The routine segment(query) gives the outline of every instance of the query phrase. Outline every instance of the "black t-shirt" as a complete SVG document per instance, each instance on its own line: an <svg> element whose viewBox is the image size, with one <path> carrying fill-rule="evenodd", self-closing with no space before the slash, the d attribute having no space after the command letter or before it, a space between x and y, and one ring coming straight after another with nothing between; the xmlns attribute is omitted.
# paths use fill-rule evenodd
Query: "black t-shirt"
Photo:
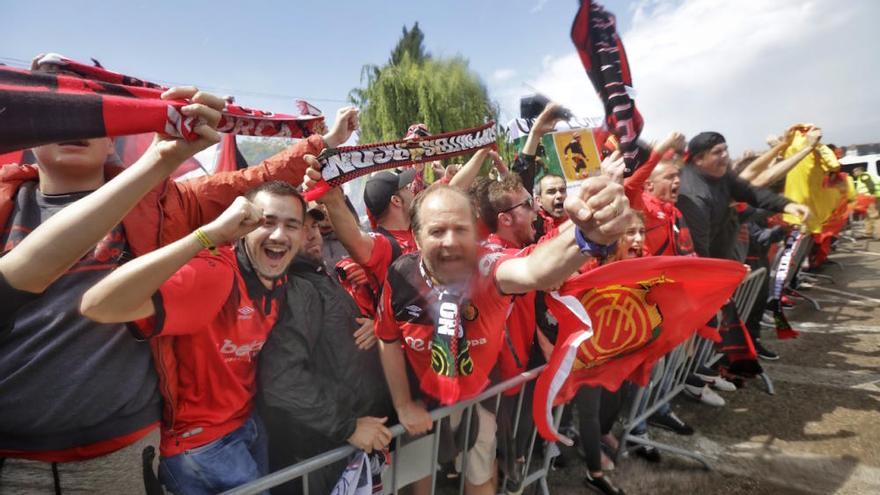
<svg viewBox="0 0 880 495"><path fill-rule="evenodd" d="M142 429L159 420L161 409L157 377L148 343L134 340L125 324L99 324L80 315L79 304L83 293L112 270L130 257L122 225L118 225L89 252L36 298L18 307L11 326L0 335L0 450L55 451L84 446L126 435ZM14 208L0 236L0 244L4 252L11 250L32 231L60 210L89 193L83 192L49 196L41 193L36 182L27 182L21 185L14 199Z"/></svg>
<svg viewBox="0 0 880 495"><path fill-rule="evenodd" d="M13 327L15 316L18 310L25 305L39 297L39 294L29 292L17 289L11 286L0 271L0 336L2 336Z"/></svg>

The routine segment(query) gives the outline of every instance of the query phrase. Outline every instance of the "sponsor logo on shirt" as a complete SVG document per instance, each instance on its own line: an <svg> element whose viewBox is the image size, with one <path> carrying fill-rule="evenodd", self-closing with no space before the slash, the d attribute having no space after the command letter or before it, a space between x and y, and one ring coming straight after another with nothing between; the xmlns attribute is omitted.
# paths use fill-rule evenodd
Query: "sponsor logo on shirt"
<svg viewBox="0 0 880 495"><path fill-rule="evenodd" d="M244 320L251 319L255 311L253 307L247 306L243 306L238 309L238 320Z"/></svg>
<svg viewBox="0 0 880 495"><path fill-rule="evenodd" d="M405 308L408 314L413 318L417 318L421 315L422 309L422 308L416 305L410 305Z"/></svg>
<svg viewBox="0 0 880 495"><path fill-rule="evenodd" d="M226 361L237 360L241 360L250 361L254 359L264 345L265 341L259 340L255 340L249 343L241 344L237 344L229 339L225 339L219 350Z"/></svg>

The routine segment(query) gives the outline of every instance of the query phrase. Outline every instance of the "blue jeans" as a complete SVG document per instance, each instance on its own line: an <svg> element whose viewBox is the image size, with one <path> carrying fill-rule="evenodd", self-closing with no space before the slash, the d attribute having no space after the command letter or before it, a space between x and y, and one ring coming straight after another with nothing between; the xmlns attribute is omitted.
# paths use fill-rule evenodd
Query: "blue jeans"
<svg viewBox="0 0 880 495"><path fill-rule="evenodd" d="M254 480L268 473L267 439L264 426L258 416L253 414L242 426L219 439L204 445L170 457L160 459L159 476L160 480L167 490L177 495L209 495L228 490Z"/></svg>

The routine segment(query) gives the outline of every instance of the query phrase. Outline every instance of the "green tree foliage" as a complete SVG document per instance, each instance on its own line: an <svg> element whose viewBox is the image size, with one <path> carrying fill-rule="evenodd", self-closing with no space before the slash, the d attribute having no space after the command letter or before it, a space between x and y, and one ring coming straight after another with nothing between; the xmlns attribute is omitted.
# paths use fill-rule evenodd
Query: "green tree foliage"
<svg viewBox="0 0 880 495"><path fill-rule="evenodd" d="M402 38L392 52L389 62L385 66L366 65L362 71L362 88L354 89L349 95L351 102L361 109L360 128L360 142L367 143L401 139L410 125L417 122L425 123L433 134L477 126L495 118L497 111L488 96L487 90L478 76L469 68L467 60L460 56L449 58L435 58L426 53L423 45L424 35L416 23L410 31L404 28Z"/></svg>
<svg viewBox="0 0 880 495"><path fill-rule="evenodd" d="M431 56L425 51L424 44L424 34L419 27L418 22L415 22L413 28L408 30L405 25L402 29L402 36L397 45L391 53L390 64L395 65L401 64L406 53L411 59L420 63L429 58Z"/></svg>

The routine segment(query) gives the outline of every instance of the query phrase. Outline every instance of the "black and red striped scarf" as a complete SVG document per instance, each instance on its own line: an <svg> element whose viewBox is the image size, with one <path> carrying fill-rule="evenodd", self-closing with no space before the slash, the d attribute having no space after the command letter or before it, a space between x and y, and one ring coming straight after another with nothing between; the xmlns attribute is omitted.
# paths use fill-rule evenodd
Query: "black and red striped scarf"
<svg viewBox="0 0 880 495"><path fill-rule="evenodd" d="M625 176L632 174L637 167L648 159L648 151L644 148L639 147L637 142L644 123L627 89L632 87L632 77L623 45L617 33L615 17L596 2L589 0L582 0L571 30L571 37L584 67L592 83L604 106L606 117L606 125L619 141L619 147L625 162Z"/></svg>
<svg viewBox="0 0 880 495"><path fill-rule="evenodd" d="M188 101L162 100L160 96L165 88L156 84L59 57L54 63L65 72L79 75L54 74L4 67L0 67L0 153L58 142L156 132L189 139L198 138L193 130L197 123L195 119L184 116L180 110ZM219 132L250 136L302 138L325 130L322 116L308 103L302 102L298 105L305 115L283 115L227 104L218 127Z"/></svg>

